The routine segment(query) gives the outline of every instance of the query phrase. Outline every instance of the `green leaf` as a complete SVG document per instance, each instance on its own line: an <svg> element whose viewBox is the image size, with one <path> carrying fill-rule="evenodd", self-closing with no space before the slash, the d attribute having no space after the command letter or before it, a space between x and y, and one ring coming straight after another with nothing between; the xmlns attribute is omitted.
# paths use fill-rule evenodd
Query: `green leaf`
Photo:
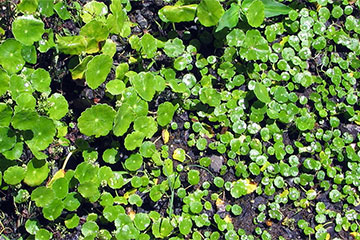
<svg viewBox="0 0 360 240"><path fill-rule="evenodd" d="M25 170L23 167L17 166L12 166L5 170L3 177L4 182L10 185L16 185L20 183L23 179L25 176Z"/></svg>
<svg viewBox="0 0 360 240"><path fill-rule="evenodd" d="M88 85L90 88L95 89L98 87L105 81L107 76L110 72L113 62L112 63L112 58L107 55L97 55L92 60L91 59L87 65L87 69L85 73L85 77Z"/></svg>
<svg viewBox="0 0 360 240"><path fill-rule="evenodd" d="M16 137L14 131L7 127L0 127L0 153L2 153L6 151L12 149L16 142Z"/></svg>
<svg viewBox="0 0 360 240"><path fill-rule="evenodd" d="M269 96L267 88L261 83L259 83L257 82L255 86L254 92L257 98L261 101L265 103L269 103L271 100Z"/></svg>
<svg viewBox="0 0 360 240"><path fill-rule="evenodd" d="M53 1L45 0L38 0L38 9L41 14L47 17L49 17L53 15L54 13L53 9L54 7L54 3Z"/></svg>
<svg viewBox="0 0 360 240"><path fill-rule="evenodd" d="M164 22L174 22L176 23L189 21L193 21L195 17L196 10L198 5L196 4L191 4L193 5L172 6L165 6L159 10L158 14L159 14L160 19Z"/></svg>
<svg viewBox="0 0 360 240"><path fill-rule="evenodd" d="M95 135L95 137L105 136L109 133L112 128L112 125L116 114L112 107L108 105L104 104L99 104L87 109L82 113L78 120L78 126L81 132L89 136Z"/></svg>
<svg viewBox="0 0 360 240"><path fill-rule="evenodd" d="M23 45L21 52L23 59L27 62L31 64L35 64L37 61L37 54L36 49L34 45L28 46Z"/></svg>
<svg viewBox="0 0 360 240"><path fill-rule="evenodd" d="M91 56L86 56L79 64L72 69L70 69L70 70L72 77L73 80L78 79L83 79L84 77L85 72L87 68L87 63L88 65L89 61L93 59L93 56L89 55Z"/></svg>
<svg viewBox="0 0 360 240"><path fill-rule="evenodd" d="M0 64L7 72L11 73L15 73L21 70L24 66L25 62L22 56L21 51L22 47L20 43L14 39L6 39L0 46Z"/></svg>
<svg viewBox="0 0 360 240"><path fill-rule="evenodd" d="M44 24L41 20L35 18L31 15L25 15L23 16L18 17L13 21L12 26L12 31L14 35L16 40L17 40L23 44L28 46L42 39L42 35L45 33Z"/></svg>
<svg viewBox="0 0 360 240"><path fill-rule="evenodd" d="M10 78L6 72L2 69L0 69L0 97L5 94L8 89L9 89ZM0 57L0 65L1 63L1 55ZM2 108L0 106L0 112ZM0 120L1 118L2 118L0 113ZM0 124L1 127L1 123ZM0 121L1 122L1 120Z"/></svg>
<svg viewBox="0 0 360 240"><path fill-rule="evenodd" d="M263 3L265 8L265 17L272 17L280 15L286 15L293 9L284 4L274 0L262 0Z"/></svg>
<svg viewBox="0 0 360 240"><path fill-rule="evenodd" d="M178 38L174 38L176 39L170 39L165 43L164 47L164 51L167 56L172 57L177 57L184 52L185 48L185 47L182 40Z"/></svg>
<svg viewBox="0 0 360 240"><path fill-rule="evenodd" d="M59 120L67 114L69 105L67 101L63 95L58 93L54 93L49 99L48 97L48 101L50 104L48 111L49 117L54 120Z"/></svg>
<svg viewBox="0 0 360 240"><path fill-rule="evenodd" d="M29 82L24 78L18 75L15 75L15 74L10 77L10 84L9 89L11 93L12 98L16 101L18 97L19 96L23 93L32 93L33 91L30 82Z"/></svg>
<svg viewBox="0 0 360 240"><path fill-rule="evenodd" d="M151 221L148 215L149 214L143 213L138 213L135 215L134 222L135 226L141 231L143 231L150 225Z"/></svg>
<svg viewBox="0 0 360 240"><path fill-rule="evenodd" d="M27 165L24 181L26 184L32 187L40 185L48 176L48 174L50 170L48 166L48 162L44 160L42 160L32 159Z"/></svg>
<svg viewBox="0 0 360 240"><path fill-rule="evenodd" d="M143 159L141 155L139 154L132 154L130 157L125 160L125 167L130 171L135 171L139 169L143 163Z"/></svg>
<svg viewBox="0 0 360 240"><path fill-rule="evenodd" d="M145 54L146 56L144 57L148 58L152 58L155 56L157 48L157 41L151 34L147 33L146 34L145 33L141 39L141 44L142 50Z"/></svg>
<svg viewBox="0 0 360 240"><path fill-rule="evenodd" d="M171 122L174 114L177 108L176 106L169 102L164 102L158 106L157 116L158 116L157 120L159 125L164 127L165 126Z"/></svg>
<svg viewBox="0 0 360 240"><path fill-rule="evenodd" d="M138 74L136 74L130 77L131 84L139 95L141 97L145 100L150 102L153 98L156 92L154 87L155 85L155 79L153 74L149 72L141 72Z"/></svg>
<svg viewBox="0 0 360 240"><path fill-rule="evenodd" d="M25 13L31 13L35 12L38 6L38 0L21 0L21 1L17 6L18 10Z"/></svg>
<svg viewBox="0 0 360 240"><path fill-rule="evenodd" d="M151 117L141 116L137 118L136 119L134 122L134 130L137 131L142 132L145 136L146 138L150 138L156 133L158 129L156 121Z"/></svg>
<svg viewBox="0 0 360 240"><path fill-rule="evenodd" d="M71 18L71 16L69 12L66 7L65 3L62 1L60 1L54 5L54 9L58 15L62 20L66 20Z"/></svg>
<svg viewBox="0 0 360 240"><path fill-rule="evenodd" d="M34 89L40 92L45 92L50 93L51 89L50 88L51 78L49 72L42 68L37 68L31 75L30 80Z"/></svg>
<svg viewBox="0 0 360 240"><path fill-rule="evenodd" d="M91 1L84 5L82 10L80 14L80 16L85 23L87 23L94 19L102 21L105 21L105 17L108 13L108 9L106 5L103 2Z"/></svg>
<svg viewBox="0 0 360 240"><path fill-rule="evenodd" d="M134 150L139 147L140 147L145 136L144 133L140 132L131 132L133 133L129 134L126 136L124 144L126 149L132 151L130 150Z"/></svg>
<svg viewBox="0 0 360 240"><path fill-rule="evenodd" d="M120 80L117 79L109 81L106 85L106 90L112 94L113 95L118 95L122 93L126 87L125 83L121 80Z"/></svg>
<svg viewBox="0 0 360 240"><path fill-rule="evenodd" d="M80 219L80 217L76 214L75 213L67 215L65 221L64 221L66 228L71 229L75 228L79 225Z"/></svg>
<svg viewBox="0 0 360 240"><path fill-rule="evenodd" d="M86 50L87 42L85 37L80 35L70 36L61 36L57 35L56 38L57 47L59 51L65 54L74 55L79 55L83 53Z"/></svg>
<svg viewBox="0 0 360 240"><path fill-rule="evenodd" d="M217 24L224 13L224 10L222 6L219 2L218 0L201 0L201 1L197 8L197 16L199 19L200 23L206 27L209 27L214 26Z"/></svg>
<svg viewBox="0 0 360 240"><path fill-rule="evenodd" d="M11 121L12 115L12 109L8 105L4 103L0 103L0 127L8 127Z"/></svg>
<svg viewBox="0 0 360 240"><path fill-rule="evenodd" d="M280 15L285 15L289 13L292 9L286 5L274 0L261 0L264 5L265 11L264 11L266 19L267 18L272 17ZM242 7L245 12L246 12L251 4L252 4L253 0L246 0L242 1Z"/></svg>
<svg viewBox="0 0 360 240"><path fill-rule="evenodd" d="M80 184L78 188L78 192L85 198L89 198L88 199L98 196L97 199L100 195L100 194L98 190L98 186L92 182L87 182ZM96 202L96 199L95 200Z"/></svg>
<svg viewBox="0 0 360 240"><path fill-rule="evenodd" d="M257 60L266 57L270 52L270 48L268 43L265 39L265 38L261 36L260 32L257 30L248 30L246 33L245 39L240 50L240 55L248 60Z"/></svg>
<svg viewBox="0 0 360 240"><path fill-rule="evenodd" d="M134 112L130 106L126 103L125 103L121 105L116 114L114 121L113 132L115 136L120 136L124 135L127 131L130 125L135 119L136 116Z"/></svg>
<svg viewBox="0 0 360 240"><path fill-rule="evenodd" d="M87 162L83 162L76 166L74 177L81 183L90 182L96 183L98 181L97 177L98 173L98 167L94 166L94 165Z"/></svg>
<svg viewBox="0 0 360 240"><path fill-rule="evenodd" d="M217 28L216 27L216 32L220 31L225 28L229 28L230 29L234 27L238 24L239 19L239 15L240 7L238 4L232 3L230 8L223 14L219 21L219 24Z"/></svg>
<svg viewBox="0 0 360 240"><path fill-rule="evenodd" d="M47 220L53 221L58 218L61 214L64 208L64 206L63 202L59 199L55 198L52 202L45 206L44 207L42 210L42 211L44 218L49 219Z"/></svg>
<svg viewBox="0 0 360 240"><path fill-rule="evenodd" d="M47 230L42 228L38 230L35 235L35 240L48 240L52 238L53 234Z"/></svg>
<svg viewBox="0 0 360 240"><path fill-rule="evenodd" d="M124 34L129 30L126 28L129 28L126 23L127 19L127 15L125 11L122 6L121 0L113 0L110 6L110 11L111 9L112 14L109 15L107 19L107 24L110 28L110 32L117 34L119 34L124 37L125 37L129 34Z"/></svg>
<svg viewBox="0 0 360 240"><path fill-rule="evenodd" d="M247 19L250 26L255 27L259 27L263 22L265 17L264 10L264 5L261 0L256 0L252 2L247 11L246 14Z"/></svg>

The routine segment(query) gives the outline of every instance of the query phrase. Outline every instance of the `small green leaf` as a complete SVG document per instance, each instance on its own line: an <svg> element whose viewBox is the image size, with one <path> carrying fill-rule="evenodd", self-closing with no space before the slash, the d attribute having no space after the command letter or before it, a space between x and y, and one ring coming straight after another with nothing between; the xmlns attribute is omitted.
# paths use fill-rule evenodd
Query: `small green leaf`
<svg viewBox="0 0 360 240"><path fill-rule="evenodd" d="M84 5L82 10L80 14L80 16L85 23L87 23L94 19L100 20L101 21L105 21L105 17L108 13L108 9L106 5L103 2L91 1Z"/></svg>
<svg viewBox="0 0 360 240"><path fill-rule="evenodd" d="M77 214L73 213L68 215L67 214L65 221L64 221L66 228L71 229L72 229L78 226L80 221L80 217Z"/></svg>
<svg viewBox="0 0 360 240"><path fill-rule="evenodd" d="M112 66L112 58L107 55L98 55L91 59L87 65L87 69L85 73L85 77L88 85L90 88L95 89L101 85L106 79L106 78L110 71Z"/></svg>
<svg viewBox="0 0 360 240"><path fill-rule="evenodd" d="M63 210L64 206L63 202L59 199L53 199L52 202L45 206L44 207L42 210L44 217L45 218L51 221L53 221L58 218L61 214Z"/></svg>
<svg viewBox="0 0 360 240"><path fill-rule="evenodd" d="M48 92L48 94L51 90L50 88L51 78L49 72L42 68L37 68L31 75L30 80L34 89L40 92Z"/></svg>
<svg viewBox="0 0 360 240"><path fill-rule="evenodd" d="M255 86L254 92L257 98L261 101L265 103L269 103L271 100L269 96L269 94L267 89L262 83L258 83L258 81Z"/></svg>
<svg viewBox="0 0 360 240"><path fill-rule="evenodd" d="M9 150L15 146L16 141L16 137L14 131L7 127L0 127L0 153L2 153Z"/></svg>
<svg viewBox="0 0 360 240"><path fill-rule="evenodd" d="M53 9L54 7L54 3L53 1L45 0L38 0L38 9L41 14L47 17L49 17L53 15L54 13Z"/></svg>
<svg viewBox="0 0 360 240"><path fill-rule="evenodd" d="M158 116L157 120L159 125L161 126L165 126L171 122L174 114L177 108L176 106L169 102L165 102L161 104L160 104L158 108L157 114Z"/></svg>
<svg viewBox="0 0 360 240"><path fill-rule="evenodd" d="M51 119L55 120L59 120L67 114L69 105L67 101L63 95L58 93L54 93L48 100L48 101L50 104L50 106L48 110L49 116Z"/></svg>
<svg viewBox="0 0 360 240"><path fill-rule="evenodd" d="M135 131L130 134L129 134L126 136L124 144L126 149L129 150L134 150L139 147L140 147L145 136L144 133Z"/></svg>
<svg viewBox="0 0 360 240"><path fill-rule="evenodd" d="M66 7L65 3L62 1L57 2L54 6L54 9L58 15L62 20L66 20L71 18L71 16L69 12Z"/></svg>
<svg viewBox="0 0 360 240"><path fill-rule="evenodd" d="M214 26L217 24L224 13L224 10L222 6L219 2L218 0L201 0L201 1L197 8L197 16L199 19L200 23L206 27L209 27Z"/></svg>
<svg viewBox="0 0 360 240"><path fill-rule="evenodd" d="M198 5L196 4L191 4L193 5L172 6L164 6L164 7L160 9L158 13L160 18L163 22L174 22L176 23L189 21L193 21L195 17L196 9Z"/></svg>
<svg viewBox="0 0 360 240"><path fill-rule="evenodd" d="M48 240L52 238L53 234L47 230L42 228L38 230L35 235L35 240Z"/></svg>
<svg viewBox="0 0 360 240"><path fill-rule="evenodd" d="M31 196L31 200L34 201L37 207L43 207L51 203L53 200L55 196L53 190L44 186L40 186L42 187L37 187L36 189L32 191Z"/></svg>
<svg viewBox="0 0 360 240"><path fill-rule="evenodd" d="M30 186L37 186L41 184L48 176L48 174L50 170L48 166L48 162L44 160L42 160L32 159L27 165L26 173L25 174L24 183L25 183Z"/></svg>
<svg viewBox="0 0 360 240"><path fill-rule="evenodd" d="M80 35L70 36L61 36L57 35L56 38L57 47L59 51L65 54L74 55L79 55L83 53L86 50L87 42L85 37Z"/></svg>
<svg viewBox="0 0 360 240"><path fill-rule="evenodd" d="M118 110L115 117L114 122L113 131L115 136L121 136L125 134L128 129L130 125L135 119L136 116L134 112L131 107L127 103L123 103Z"/></svg>
<svg viewBox="0 0 360 240"><path fill-rule="evenodd" d="M232 3L230 8L223 14L219 21L219 24L217 28L216 27L216 32L220 31L225 28L225 27L230 29L236 26L239 20L239 15L240 7L238 4Z"/></svg>

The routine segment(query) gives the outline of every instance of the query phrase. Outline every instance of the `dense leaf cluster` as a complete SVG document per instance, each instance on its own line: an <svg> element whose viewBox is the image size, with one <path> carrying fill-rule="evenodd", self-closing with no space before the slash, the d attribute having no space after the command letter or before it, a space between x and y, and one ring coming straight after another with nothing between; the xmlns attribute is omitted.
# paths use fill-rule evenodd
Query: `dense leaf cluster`
<svg viewBox="0 0 360 240"><path fill-rule="evenodd" d="M359 88L357 81L360 77L360 1L313 0L309 1L283 0L210 0L148 1L122 0L102 1L22 0L17 3L5 0L0 5L8 13L1 13L8 23L0 22L0 181L1 193L18 209L27 209L28 215L24 218L17 209L15 215L23 220L0 225L3 239L60 239L72 235L82 239L219 239L293 239L297 238L322 239L360 238L359 222L360 218L360 134ZM151 5L151 18L142 16L140 6L146 9ZM1 207L1 217L5 214L12 215ZM277 229L288 228L288 233Z"/></svg>

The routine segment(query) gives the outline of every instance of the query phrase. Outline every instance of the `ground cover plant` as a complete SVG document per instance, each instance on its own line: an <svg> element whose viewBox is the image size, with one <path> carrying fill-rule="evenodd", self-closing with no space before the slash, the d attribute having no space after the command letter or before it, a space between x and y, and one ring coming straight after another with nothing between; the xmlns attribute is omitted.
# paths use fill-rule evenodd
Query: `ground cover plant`
<svg viewBox="0 0 360 240"><path fill-rule="evenodd" d="M141 239L248 240L255 239L360 239L360 114L358 81L360 77L360 2L355 0L114 0L94 1L40 0L0 0L0 239Z"/></svg>

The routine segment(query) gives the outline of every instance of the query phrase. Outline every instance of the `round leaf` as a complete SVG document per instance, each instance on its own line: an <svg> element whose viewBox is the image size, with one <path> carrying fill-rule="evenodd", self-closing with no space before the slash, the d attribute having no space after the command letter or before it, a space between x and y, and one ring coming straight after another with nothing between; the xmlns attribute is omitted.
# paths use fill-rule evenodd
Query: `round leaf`
<svg viewBox="0 0 360 240"><path fill-rule="evenodd" d="M95 137L105 136L109 133L112 128L113 122L115 116L115 112L111 106L104 104L99 104L85 110L81 115L78 120L78 126L81 132L89 136L95 135Z"/></svg>
<svg viewBox="0 0 360 240"><path fill-rule="evenodd" d="M142 165L143 163L143 159L141 155L139 154L132 154L130 157L125 160L125 167L130 171L135 171L139 169Z"/></svg>
<svg viewBox="0 0 360 240"><path fill-rule="evenodd" d="M21 182L25 176L25 169L19 166L12 166L5 170L3 177L4 182L10 185L15 185Z"/></svg>
<svg viewBox="0 0 360 240"><path fill-rule="evenodd" d="M198 6L197 9L197 16L199 19L200 23L206 27L215 26L224 13L224 10L222 6L219 2L218 0L202 0Z"/></svg>
<svg viewBox="0 0 360 240"><path fill-rule="evenodd" d="M48 166L48 162L44 160L41 160L33 159L27 164L26 175L25 173L24 183L25 183L30 186L36 186L41 184L48 176L48 174L50 170Z"/></svg>
<svg viewBox="0 0 360 240"><path fill-rule="evenodd" d="M88 63L86 72L85 73L86 82L90 88L95 89L101 85L106 79L106 78L110 71L113 63L111 57L107 55L97 55Z"/></svg>
<svg viewBox="0 0 360 240"><path fill-rule="evenodd" d="M17 40L25 45L32 45L33 43L38 41L42 39L42 36L45 31L44 28L44 23L40 20L33 17L35 16L29 15L25 15L23 16L18 17L13 21L12 26L13 33L14 35L16 40Z"/></svg>
<svg viewBox="0 0 360 240"><path fill-rule="evenodd" d="M0 64L7 72L11 73L15 73L21 70L24 66L25 62L21 54L21 50L22 48L20 43L14 39L6 39L0 46Z"/></svg>

